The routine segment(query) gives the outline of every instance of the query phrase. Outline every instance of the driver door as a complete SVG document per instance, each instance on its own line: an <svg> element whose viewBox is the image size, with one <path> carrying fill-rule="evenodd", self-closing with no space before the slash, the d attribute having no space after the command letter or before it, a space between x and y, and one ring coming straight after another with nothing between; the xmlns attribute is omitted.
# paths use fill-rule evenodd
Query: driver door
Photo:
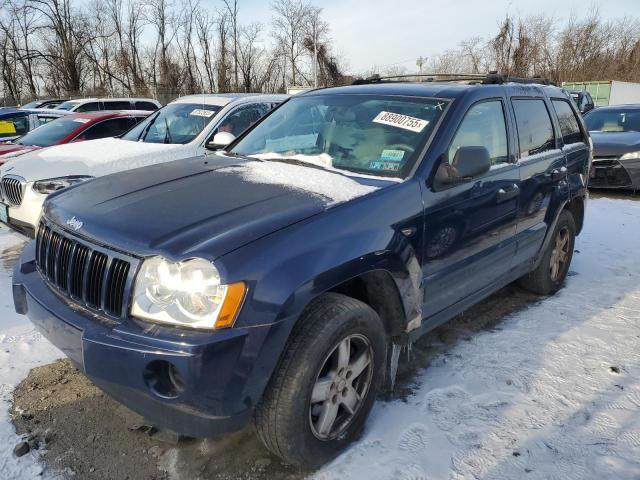
<svg viewBox="0 0 640 480"><path fill-rule="evenodd" d="M426 318L431 317L467 298L490 288L510 270L516 249L515 239L520 192L519 168L510 152L510 130L508 126L504 98L495 98L476 103L468 109L447 150L442 156L438 172L446 171L455 176L455 165L449 165L460 147L484 147L489 152L490 164L489 170L473 178L435 179L432 189L424 191L425 217L425 230L423 256L423 280L425 295L422 315Z"/></svg>

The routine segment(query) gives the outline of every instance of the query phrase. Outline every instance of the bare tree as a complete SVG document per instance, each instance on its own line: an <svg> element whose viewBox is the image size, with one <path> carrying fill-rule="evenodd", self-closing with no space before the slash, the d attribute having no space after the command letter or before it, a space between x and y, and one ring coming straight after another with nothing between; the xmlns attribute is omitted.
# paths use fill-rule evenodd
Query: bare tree
<svg viewBox="0 0 640 480"><path fill-rule="evenodd" d="M310 6L306 1L300 0L276 0L272 5L272 9L275 15L272 21L276 42L284 47L291 72L291 84L296 85L298 80L297 76L300 72L298 65L299 58L301 54L306 24Z"/></svg>

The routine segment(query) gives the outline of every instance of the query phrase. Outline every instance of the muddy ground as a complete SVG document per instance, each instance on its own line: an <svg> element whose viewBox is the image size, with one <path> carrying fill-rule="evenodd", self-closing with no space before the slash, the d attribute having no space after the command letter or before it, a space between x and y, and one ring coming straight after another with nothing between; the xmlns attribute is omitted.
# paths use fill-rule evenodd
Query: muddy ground
<svg viewBox="0 0 640 480"><path fill-rule="evenodd" d="M66 360L59 360L53 364L34 369L15 390L12 414L17 431L41 450L43 463L52 471L61 473L65 478L100 479L257 479L301 479L309 473L293 469L283 464L263 447L251 429L219 439L195 440L178 440L163 432L148 431L141 418L103 394ZM403 399L411 392L415 374L419 369L427 367L436 356L447 351L458 342L470 341L475 332L482 330L499 330L501 321L507 315L536 301L537 297L511 285L504 289L437 330L424 337L414 345L410 354L404 354L400 364L396 389L391 396L392 400Z"/></svg>

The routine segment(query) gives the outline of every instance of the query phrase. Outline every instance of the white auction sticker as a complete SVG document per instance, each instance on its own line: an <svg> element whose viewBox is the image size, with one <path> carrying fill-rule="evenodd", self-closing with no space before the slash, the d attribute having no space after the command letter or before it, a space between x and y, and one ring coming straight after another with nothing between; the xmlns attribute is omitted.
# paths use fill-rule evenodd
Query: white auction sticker
<svg viewBox="0 0 640 480"><path fill-rule="evenodd" d="M191 111L190 115L204 117L208 118L212 116L214 112L209 110L203 109L195 109Z"/></svg>
<svg viewBox="0 0 640 480"><path fill-rule="evenodd" d="M84 118L78 118L71 120L78 123L87 123L91 120L90 119Z"/></svg>
<svg viewBox="0 0 640 480"><path fill-rule="evenodd" d="M373 120L373 122L397 127L415 132L421 132L429 123L429 121L405 115L390 112L382 111Z"/></svg>

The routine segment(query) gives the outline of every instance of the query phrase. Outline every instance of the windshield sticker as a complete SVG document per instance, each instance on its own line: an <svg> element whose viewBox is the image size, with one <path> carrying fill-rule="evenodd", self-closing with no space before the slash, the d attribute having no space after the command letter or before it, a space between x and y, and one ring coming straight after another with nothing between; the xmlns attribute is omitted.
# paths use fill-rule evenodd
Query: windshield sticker
<svg viewBox="0 0 640 480"><path fill-rule="evenodd" d="M203 109L195 109L190 112L190 115L209 118L210 117L214 114L214 112L209 110Z"/></svg>
<svg viewBox="0 0 640 480"><path fill-rule="evenodd" d="M278 152L299 151L316 147L317 143L318 134L307 134L303 135L290 136L272 139L266 139L265 146L265 150L271 152Z"/></svg>
<svg viewBox="0 0 640 480"><path fill-rule="evenodd" d="M377 123L392 126L419 133L429 124L429 121L405 115L382 111L373 119L373 123Z"/></svg>
<svg viewBox="0 0 640 480"><path fill-rule="evenodd" d="M88 119L82 118L78 118L71 120L78 123L83 123L81 124L87 123L91 120Z"/></svg>
<svg viewBox="0 0 640 480"><path fill-rule="evenodd" d="M400 163L397 161L385 161L378 160L369 162L369 169L373 170L384 171L390 171L397 172L400 168Z"/></svg>
<svg viewBox="0 0 640 480"><path fill-rule="evenodd" d="M379 159L380 161L395 162L401 162L404 156L405 152L401 150L383 150L381 154Z"/></svg>

